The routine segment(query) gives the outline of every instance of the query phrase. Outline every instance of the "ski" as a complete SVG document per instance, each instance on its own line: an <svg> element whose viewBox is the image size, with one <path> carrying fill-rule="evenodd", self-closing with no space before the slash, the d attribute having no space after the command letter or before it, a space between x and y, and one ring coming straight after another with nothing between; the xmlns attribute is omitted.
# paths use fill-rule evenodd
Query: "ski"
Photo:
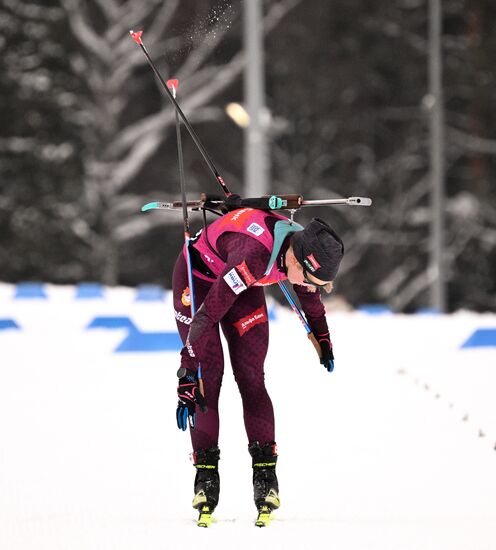
<svg viewBox="0 0 496 550"><path fill-rule="evenodd" d="M203 505L199 512L199 517L197 521L197 526L205 528L211 527L210 526L212 522L212 515L210 509L208 505Z"/></svg>
<svg viewBox="0 0 496 550"><path fill-rule="evenodd" d="M182 201L166 202L162 202L154 201L146 204L142 206L141 211L146 212L152 210L171 210L182 211L183 207ZM193 201L187 201L186 205L189 212L190 211L197 211L206 206L205 201L201 200L195 200ZM217 207L217 203L219 209L224 204L223 201L217 201L208 204L210 208Z"/></svg>
<svg viewBox="0 0 496 550"><path fill-rule="evenodd" d="M315 206L342 205L357 206L371 206L372 200L367 197L351 197L339 199L305 200L301 196L297 201L285 199L285 195L278 196L274 195L269 197L262 197L255 199L239 199L239 203L236 207L241 208L252 207L270 211L271 210L296 210L302 207ZM191 211L196 211L206 207L220 210L223 206L232 207L232 205L222 200L206 201L201 199L186 202L187 209ZM157 202L146 203L141 209L142 213L152 210L183 210L183 201L165 202Z"/></svg>
<svg viewBox="0 0 496 550"><path fill-rule="evenodd" d="M258 512L258 516L255 522L255 526L260 527L265 527L269 525L272 518L271 516L272 510L268 505L261 505Z"/></svg>

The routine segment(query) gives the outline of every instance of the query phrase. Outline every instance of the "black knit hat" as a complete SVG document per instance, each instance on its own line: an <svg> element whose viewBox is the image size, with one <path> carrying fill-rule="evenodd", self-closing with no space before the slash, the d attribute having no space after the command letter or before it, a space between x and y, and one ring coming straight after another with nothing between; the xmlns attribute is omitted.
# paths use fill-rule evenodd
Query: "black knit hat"
<svg viewBox="0 0 496 550"><path fill-rule="evenodd" d="M297 260L309 274L323 281L332 281L336 277L342 257L344 253L344 245L340 238L330 226L326 222L319 218L313 218L311 222L306 226L304 230L294 233L292 240L293 251Z"/></svg>

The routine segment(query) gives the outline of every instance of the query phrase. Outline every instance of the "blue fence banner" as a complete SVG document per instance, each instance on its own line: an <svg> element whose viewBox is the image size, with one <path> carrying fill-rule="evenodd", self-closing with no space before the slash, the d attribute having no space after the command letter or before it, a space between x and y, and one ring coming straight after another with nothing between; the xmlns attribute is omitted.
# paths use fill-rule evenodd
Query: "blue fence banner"
<svg viewBox="0 0 496 550"><path fill-rule="evenodd" d="M88 282L84 283L79 283L76 288L75 299L99 299L104 297L104 293L103 286L99 283L93 283Z"/></svg>
<svg viewBox="0 0 496 550"><path fill-rule="evenodd" d="M133 322L129 317L121 316L100 316L94 318L87 327L87 329L94 329L98 328L111 329L123 329L138 330Z"/></svg>
<svg viewBox="0 0 496 550"><path fill-rule="evenodd" d="M139 285L136 290L136 301L160 301L164 300L165 294L165 290L161 286L157 285L147 285Z"/></svg>
<svg viewBox="0 0 496 550"><path fill-rule="evenodd" d="M172 351L179 351L183 346L182 342L177 332L149 332L131 331L115 350L117 352L149 352Z"/></svg>
<svg viewBox="0 0 496 550"><path fill-rule="evenodd" d="M9 330L13 329L15 330L19 330L20 328L16 321L12 319L0 319L0 330Z"/></svg>
<svg viewBox="0 0 496 550"><path fill-rule="evenodd" d="M17 284L15 290L14 299L46 299L47 295L45 291L43 283L37 282L22 282Z"/></svg>
<svg viewBox="0 0 496 550"><path fill-rule="evenodd" d="M363 304L357 307L358 311L372 315L388 314L393 313L391 309L388 305L384 304Z"/></svg>
<svg viewBox="0 0 496 550"><path fill-rule="evenodd" d="M461 348L488 347L496 347L496 328L482 328L476 330L464 343Z"/></svg>
<svg viewBox="0 0 496 550"><path fill-rule="evenodd" d="M273 321L277 320L276 308L275 307L271 307L268 312L268 315L269 321Z"/></svg>
<svg viewBox="0 0 496 550"><path fill-rule="evenodd" d="M166 332L144 332L140 331L129 317L121 316L97 316L88 324L87 329L111 329L109 330L123 329L127 329L127 334L114 351L117 352L151 352L180 351L183 346L181 339L176 331Z"/></svg>

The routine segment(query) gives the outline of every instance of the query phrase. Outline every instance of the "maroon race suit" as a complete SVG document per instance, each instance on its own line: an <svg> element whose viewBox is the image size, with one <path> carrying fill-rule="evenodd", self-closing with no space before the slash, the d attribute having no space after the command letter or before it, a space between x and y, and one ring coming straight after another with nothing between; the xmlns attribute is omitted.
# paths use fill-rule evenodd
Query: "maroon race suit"
<svg viewBox="0 0 496 550"><path fill-rule="evenodd" d="M245 428L249 442L257 441L263 444L275 441L273 407L264 383L264 362L267 352L269 335L268 316L263 286L287 279L284 258L290 244L291 233L280 243L273 242L277 221L287 225L287 219L276 214L247 208L231 212L216 221L200 232L190 243L196 313L192 321L185 250L178 256L173 275L173 294L175 315L179 333L185 346L181 352L181 366L196 371L200 362L208 406L208 413L197 412L195 429L190 430L194 450L215 448L218 444L219 428L218 401L224 369L224 360L219 331L220 325L227 341L232 368L242 399ZM313 292L300 285L293 285L309 324L316 336L329 334L320 292Z"/></svg>

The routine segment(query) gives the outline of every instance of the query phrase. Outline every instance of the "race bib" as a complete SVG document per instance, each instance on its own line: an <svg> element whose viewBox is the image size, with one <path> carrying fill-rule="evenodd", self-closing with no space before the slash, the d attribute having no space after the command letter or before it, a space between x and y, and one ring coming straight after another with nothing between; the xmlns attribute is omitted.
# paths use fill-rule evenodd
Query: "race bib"
<svg viewBox="0 0 496 550"><path fill-rule="evenodd" d="M258 237L259 236L264 232L264 228L258 224L256 223L251 223L246 230L254 235Z"/></svg>
<svg viewBox="0 0 496 550"><path fill-rule="evenodd" d="M223 278L232 291L237 295L244 291L247 287L238 273L235 268L232 268Z"/></svg>

